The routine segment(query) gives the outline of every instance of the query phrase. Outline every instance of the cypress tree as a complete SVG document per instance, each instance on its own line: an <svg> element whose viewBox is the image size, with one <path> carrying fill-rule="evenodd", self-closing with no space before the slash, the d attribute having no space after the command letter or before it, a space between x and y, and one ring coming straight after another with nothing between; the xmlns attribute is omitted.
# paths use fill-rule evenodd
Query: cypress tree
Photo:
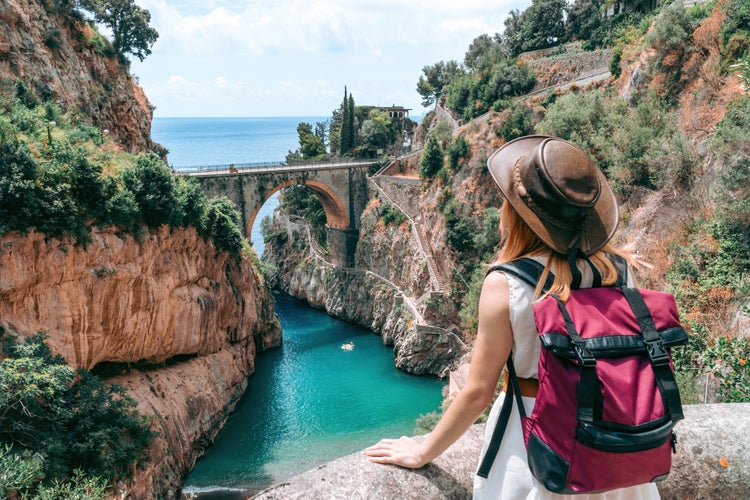
<svg viewBox="0 0 750 500"><path fill-rule="evenodd" d="M348 109L349 103L347 89L346 86L344 96L341 106L341 125L339 134L340 136L339 145L340 151L340 155L346 154L351 148L351 141L349 131L351 127L349 122L351 119Z"/></svg>
<svg viewBox="0 0 750 500"><path fill-rule="evenodd" d="M347 135L349 143L349 148L348 152L352 150L356 145L355 120L355 105L353 96L350 92L347 109L348 116L347 123L349 128L347 131Z"/></svg>

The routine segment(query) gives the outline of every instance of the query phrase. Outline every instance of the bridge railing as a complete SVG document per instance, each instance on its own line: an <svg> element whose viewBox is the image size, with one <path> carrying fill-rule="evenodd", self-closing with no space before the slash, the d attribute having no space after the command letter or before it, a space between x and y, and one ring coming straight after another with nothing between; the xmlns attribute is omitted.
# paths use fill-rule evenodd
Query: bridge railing
<svg viewBox="0 0 750 500"><path fill-rule="evenodd" d="M207 165L176 167L172 167L176 173L184 175L200 174L223 173L236 173L246 171L254 171L295 170L315 168L334 168L338 166L360 166L371 165L379 160L377 159L367 159L336 158L313 161L295 161L291 162L279 161L272 161L248 163L238 163Z"/></svg>

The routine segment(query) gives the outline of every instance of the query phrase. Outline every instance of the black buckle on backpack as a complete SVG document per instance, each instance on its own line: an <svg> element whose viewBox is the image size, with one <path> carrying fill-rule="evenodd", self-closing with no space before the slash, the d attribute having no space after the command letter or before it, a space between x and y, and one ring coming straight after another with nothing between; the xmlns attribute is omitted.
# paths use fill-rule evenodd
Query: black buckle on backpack
<svg viewBox="0 0 750 500"><path fill-rule="evenodd" d="M585 341L572 341L573 347L580 366L588 368L595 367L596 365L596 359L589 351L586 346Z"/></svg>
<svg viewBox="0 0 750 500"><path fill-rule="evenodd" d="M646 340L645 343L650 360L654 366L659 366L669 364L670 360L669 353L664 346L661 337L653 340Z"/></svg>

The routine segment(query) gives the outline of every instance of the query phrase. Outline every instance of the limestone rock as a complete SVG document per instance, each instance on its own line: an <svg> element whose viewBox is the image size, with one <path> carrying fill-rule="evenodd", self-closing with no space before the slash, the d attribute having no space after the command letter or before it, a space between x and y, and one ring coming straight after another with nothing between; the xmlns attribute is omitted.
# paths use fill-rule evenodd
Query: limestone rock
<svg viewBox="0 0 750 500"><path fill-rule="evenodd" d="M129 494L129 498L139 499L162 498L179 489L183 479L193 467L197 459L208 449L247 387L247 376L254 371L254 350L240 343L213 354L199 357L174 365L150 371L134 370L111 380L125 387L129 395L138 401L138 409L141 414L152 418L152 428L158 434L152 441L149 452L151 459L143 470L136 470L132 480L118 487Z"/></svg>
<svg viewBox="0 0 750 500"><path fill-rule="evenodd" d="M473 481L484 435L484 423L473 426L439 458L422 469L412 470L372 463L360 452L336 460L271 487L251 498L264 500L277 499L348 499L352 498L415 499L443 499L458 500L471 498ZM664 500L677 499L750 498L750 456L746 438L750 433L750 404L685 405L685 420L677 425L678 440L677 453L673 458L672 472L667 480L657 484Z"/></svg>
<svg viewBox="0 0 750 500"><path fill-rule="evenodd" d="M659 489L664 499L708 498L750 498L750 445L747 440L750 435L750 403L738 404L684 405L685 420L678 423L675 429L678 439L671 472L668 478L659 484Z"/></svg>
<svg viewBox="0 0 750 500"><path fill-rule="evenodd" d="M9 78L18 78L39 95L53 98L60 108L75 109L87 116L101 129L105 129L129 151L140 151L153 149L150 133L153 108L141 88L125 67L120 64L116 55L104 56L94 39L99 36L85 23L66 15L55 13L52 7L45 9L44 3L37 0L13 0L0 2L0 75Z"/></svg>
<svg viewBox="0 0 750 500"><path fill-rule="evenodd" d="M459 500L472 498L473 477L481 448L484 426L474 425L461 438L432 463L421 469L411 470L393 466L374 464L361 452L349 455L294 477L253 496L252 500L291 499L410 499Z"/></svg>
<svg viewBox="0 0 750 500"><path fill-rule="evenodd" d="M177 355L203 355L217 352L230 344L252 340L263 348L280 343L280 331L271 300L255 270L245 261L238 262L226 253L217 253L212 243L203 239L192 229L171 231L165 226L141 244L128 234L119 234L113 229L96 229L91 234L91 241L86 248L31 232L28 236L8 234L0 240L0 320L23 337L45 330L49 335L48 342L53 351L64 356L69 364L89 369L104 361L114 362L163 361Z"/></svg>
<svg viewBox="0 0 750 500"><path fill-rule="evenodd" d="M419 325L414 325L405 334L403 340L399 343L395 362L397 367L414 374L436 374L441 377L446 377L462 355L467 351L466 346L456 335L441 328Z"/></svg>

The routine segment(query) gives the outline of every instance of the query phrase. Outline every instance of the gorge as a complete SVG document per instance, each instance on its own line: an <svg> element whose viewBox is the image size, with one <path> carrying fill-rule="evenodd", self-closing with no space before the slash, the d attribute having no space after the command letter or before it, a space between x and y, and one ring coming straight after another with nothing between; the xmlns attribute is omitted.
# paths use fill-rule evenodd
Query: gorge
<svg viewBox="0 0 750 500"><path fill-rule="evenodd" d="M428 115L415 137L415 147L441 141L440 168L425 175L423 151L396 159L368 178L353 262L334 266L310 237L310 225L289 214L277 215L263 260L271 270L267 281L253 252L228 253L189 224L178 227L161 225L130 232L116 225L90 225L89 242L16 229L0 234L0 326L20 339L46 330L50 347L74 367L98 370L127 389L158 434L150 446L150 460L129 479L113 486L137 498L174 497L199 456L207 450L247 387L258 353L282 344L280 325L273 311L272 285L329 314L376 332L394 351L394 365L406 372L444 378L458 374L468 359L476 325L472 307L484 268L497 244L497 195L484 167L490 152L518 133L551 132L583 143L608 169L621 201L623 243L637 240L640 255L653 265L638 276L648 286L673 290L696 341L677 358L694 403L745 397L747 349L739 342L750 337L747 294L747 163L747 90L738 74L721 67L721 32L731 0L721 0L700 16L682 44L662 46L634 28L617 44L617 53L583 51L578 45L531 57L541 95L518 96L472 119L460 119L441 105ZM86 118L101 132L89 134L84 145L104 159L107 172L118 170L119 152L165 152L149 137L153 108L125 66L98 52L95 31L36 0L13 0L0 3L0 76L9 96L22 87ZM747 414L747 404L731 407L706 405L692 414L702 431L682 451L680 479L706 471L704 489L671 489L675 499L685 492L717 492L716 485L732 484L727 494L747 497L747 468L735 466L746 454L742 440L726 438L733 412ZM261 494L261 498L298 498L325 482L340 495L407 477L404 471L376 469L357 454ZM471 444L411 477L424 480L419 491L467 496L467 465L482 429L474 427L466 437ZM32 146L30 155L45 156L64 132L48 128ZM584 86L558 85L595 72L604 63L618 73ZM353 486L341 475L354 462L369 480ZM453 123L446 128L440 115L450 115ZM717 426L699 424L705 414Z"/></svg>

